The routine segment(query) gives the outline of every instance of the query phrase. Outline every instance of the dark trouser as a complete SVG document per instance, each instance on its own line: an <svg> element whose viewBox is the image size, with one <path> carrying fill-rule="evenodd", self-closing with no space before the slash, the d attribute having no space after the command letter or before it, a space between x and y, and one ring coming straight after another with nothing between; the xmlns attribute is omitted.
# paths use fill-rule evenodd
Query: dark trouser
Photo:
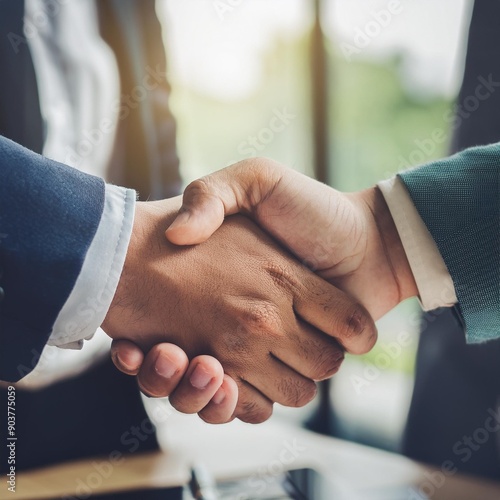
<svg viewBox="0 0 500 500"><path fill-rule="evenodd" d="M416 379L404 443L404 453L414 459L440 466L446 461L452 461L459 471L500 479L500 457L498 443L499 433L488 431L497 425L496 419L492 418L492 413L497 415L498 400L500 393L500 340L481 345L467 345L461 328L451 310L439 310L439 314L431 313L424 318L426 328L422 331L418 350Z"/></svg>

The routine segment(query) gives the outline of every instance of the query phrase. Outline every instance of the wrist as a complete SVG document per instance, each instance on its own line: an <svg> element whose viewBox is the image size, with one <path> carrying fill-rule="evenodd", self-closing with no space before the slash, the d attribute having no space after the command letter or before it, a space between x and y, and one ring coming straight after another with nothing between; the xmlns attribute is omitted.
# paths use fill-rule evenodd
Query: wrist
<svg viewBox="0 0 500 500"><path fill-rule="evenodd" d="M136 278L137 261L141 251L140 248L144 234L149 231L146 229L147 215L143 202L137 202L135 209L134 222L125 260L117 287L104 321L101 326L102 328L111 338L116 339L120 338L121 326L121 316L124 310L129 309L133 301L133 294L137 297L143 296L138 288L138 282Z"/></svg>
<svg viewBox="0 0 500 500"><path fill-rule="evenodd" d="M374 222L380 242L379 247L383 255L381 256L386 262L386 272L391 275L394 286L394 290L392 304L388 304L388 310L410 297L418 296L418 289L405 251L399 234L388 206L382 193L379 188L376 186L360 193L372 213Z"/></svg>
<svg viewBox="0 0 500 500"><path fill-rule="evenodd" d="M180 205L179 198L154 202L136 202L134 223L123 268L115 294L102 325L103 330L113 339L130 339L143 347L147 347L145 341L150 336L150 332L158 329L158 325L154 324L153 319L143 312L148 310L151 297L149 291L151 285L149 277L155 272L154 268L156 257L168 255L169 249L164 237L164 229L173 219Z"/></svg>

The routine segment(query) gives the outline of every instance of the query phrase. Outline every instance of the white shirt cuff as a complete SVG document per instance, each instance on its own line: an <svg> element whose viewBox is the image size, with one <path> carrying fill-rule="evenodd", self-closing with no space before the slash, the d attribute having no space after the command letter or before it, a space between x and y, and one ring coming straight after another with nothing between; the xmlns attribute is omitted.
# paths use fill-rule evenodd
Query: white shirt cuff
<svg viewBox="0 0 500 500"><path fill-rule="evenodd" d="M423 309L427 311L442 307L450 307L457 303L457 299L453 281L435 242L421 218L405 186L398 176L388 180L379 182L378 186L384 197L393 218L413 274L419 293L419 298Z"/></svg>
<svg viewBox="0 0 500 500"><path fill-rule="evenodd" d="M83 265L74 287L58 316L47 344L63 348L82 349L83 341L91 338L104 320L117 288L125 260L134 220L136 195L135 191L107 184L105 188L105 197L104 208L100 223L86 255Z"/></svg>

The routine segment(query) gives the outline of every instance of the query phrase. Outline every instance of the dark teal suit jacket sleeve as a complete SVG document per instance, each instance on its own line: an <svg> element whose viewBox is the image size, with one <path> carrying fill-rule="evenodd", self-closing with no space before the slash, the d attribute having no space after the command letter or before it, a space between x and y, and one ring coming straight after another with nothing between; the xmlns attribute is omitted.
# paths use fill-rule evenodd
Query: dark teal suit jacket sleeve
<svg viewBox="0 0 500 500"><path fill-rule="evenodd" d="M0 304L0 380L17 381L34 368L51 332L57 316L65 303L78 277L87 252L99 225L104 207L105 185L103 180L42 157L0 136L0 286L2 290Z"/></svg>
<svg viewBox="0 0 500 500"><path fill-rule="evenodd" d="M399 174L424 222L433 238L446 264L454 283L460 310L466 327L467 341L475 343L500 337L500 143L482 147L475 147L450 157Z"/></svg>

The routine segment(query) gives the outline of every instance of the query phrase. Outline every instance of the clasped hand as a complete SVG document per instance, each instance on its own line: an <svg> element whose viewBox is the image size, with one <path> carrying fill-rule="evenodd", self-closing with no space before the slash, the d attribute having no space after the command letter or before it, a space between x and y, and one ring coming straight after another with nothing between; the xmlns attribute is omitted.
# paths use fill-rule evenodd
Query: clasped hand
<svg viewBox="0 0 500 500"><path fill-rule="evenodd" d="M359 354L369 351L376 341L376 331L372 317L377 319L403 299L415 294L415 286L398 236L381 195L374 189L348 196L269 160L247 160L194 182L185 190L182 207L179 199L138 204L132 238L121 279L103 328L115 340L112 350L113 359L118 368L129 374L136 374L142 391L153 397L169 396L174 408L187 413L197 413L208 422L223 423L236 417L248 422L262 422L271 415L274 401L289 406L302 406L313 398L316 390L314 382L331 376L339 369L345 351ZM264 233L251 219L268 232ZM247 217L232 214L243 212Z"/></svg>

